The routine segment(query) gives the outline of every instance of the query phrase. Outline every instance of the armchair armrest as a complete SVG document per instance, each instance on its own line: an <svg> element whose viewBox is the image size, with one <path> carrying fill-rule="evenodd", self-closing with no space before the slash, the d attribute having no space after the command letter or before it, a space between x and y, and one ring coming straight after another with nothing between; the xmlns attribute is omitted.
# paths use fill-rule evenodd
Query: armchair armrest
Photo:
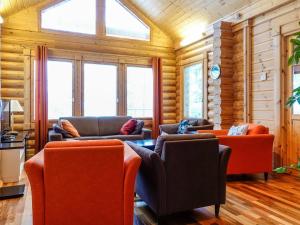
<svg viewBox="0 0 300 225"><path fill-rule="evenodd" d="M141 163L141 158L132 149L129 145L125 143L124 146L124 221L125 221L124 225L132 225L133 223L134 199L134 190L135 182L138 170Z"/></svg>
<svg viewBox="0 0 300 225"><path fill-rule="evenodd" d="M177 134L177 132L179 125L178 123L174 124L164 124L159 126L160 133L162 133L162 131L169 134Z"/></svg>
<svg viewBox="0 0 300 225"><path fill-rule="evenodd" d="M224 129L222 130L199 130L196 132L201 133L209 133L213 134L217 136L226 136L228 134L228 130Z"/></svg>
<svg viewBox="0 0 300 225"><path fill-rule="evenodd" d="M142 158L142 162L138 174L136 184L136 190L137 194L143 198L154 212L159 213L163 212L166 208L165 202L166 194L166 176L164 166L158 154L153 151L143 147L137 145L129 141L125 142Z"/></svg>
<svg viewBox="0 0 300 225"><path fill-rule="evenodd" d="M227 169L229 160L231 153L231 149L227 146L223 145L219 145L219 202L220 200L219 204L224 204L226 199L226 187L227 173Z"/></svg>
<svg viewBox="0 0 300 225"><path fill-rule="evenodd" d="M63 137L61 133L58 133L53 130L50 130L48 133L48 138L49 142L54 141L62 141L63 139Z"/></svg>
<svg viewBox="0 0 300 225"><path fill-rule="evenodd" d="M152 130L145 128L143 128L142 131L143 139L151 139L152 137Z"/></svg>
<svg viewBox="0 0 300 225"><path fill-rule="evenodd" d="M25 170L28 177L30 181L31 190L32 194L32 200L33 220L33 224L38 225L44 225L45 215L44 208L45 210L44 185L44 149L37 154L28 160L25 164Z"/></svg>

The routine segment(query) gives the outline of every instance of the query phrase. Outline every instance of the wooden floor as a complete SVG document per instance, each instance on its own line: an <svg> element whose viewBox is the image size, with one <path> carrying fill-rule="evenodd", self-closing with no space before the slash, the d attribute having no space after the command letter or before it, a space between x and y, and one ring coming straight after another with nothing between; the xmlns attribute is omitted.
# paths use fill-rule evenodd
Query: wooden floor
<svg viewBox="0 0 300 225"><path fill-rule="evenodd" d="M300 224L300 177L287 175L274 175L267 183L260 177L231 178L228 183L227 194L227 201L226 205L222 206L221 210L220 219L214 217L214 211L213 207L208 207L194 210L189 212L183 213L167 218L166 225L170 225L223 224L282 224L286 225L293 224ZM23 198L10 200L4 200L0 201L0 225L32 225L31 212L31 194L29 188L26 188L26 194ZM152 213L142 201L136 200L135 215L136 213L135 224L148 225L156 224ZM22 182L27 184L27 179L23 178Z"/></svg>

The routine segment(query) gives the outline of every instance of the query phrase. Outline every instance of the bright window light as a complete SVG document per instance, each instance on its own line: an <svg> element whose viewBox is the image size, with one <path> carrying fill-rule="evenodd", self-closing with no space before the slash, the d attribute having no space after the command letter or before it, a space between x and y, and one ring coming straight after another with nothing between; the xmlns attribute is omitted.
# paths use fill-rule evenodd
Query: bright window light
<svg viewBox="0 0 300 225"><path fill-rule="evenodd" d="M127 115L140 118L143 117L153 117L153 73L152 68L142 67L135 67L131 66L127 68Z"/></svg>
<svg viewBox="0 0 300 225"><path fill-rule="evenodd" d="M42 10L41 15L41 27L47 29L80 33L89 34L96 34L96 0L67 0L60 3L54 5L46 9Z"/></svg>
<svg viewBox="0 0 300 225"><path fill-rule="evenodd" d="M95 64L85 63L84 66L84 116L117 116L117 66L111 65Z"/></svg>
<svg viewBox="0 0 300 225"><path fill-rule="evenodd" d="M295 89L299 87L300 87L300 67L299 65L295 65L294 67L293 65L293 89ZM300 114L300 105L298 104L293 104L293 114L298 115Z"/></svg>
<svg viewBox="0 0 300 225"><path fill-rule="evenodd" d="M73 106L72 108L73 102L73 63L65 61L51 61L49 60L47 64L48 86L48 119L58 119L59 117L63 117L72 116Z"/></svg>
<svg viewBox="0 0 300 225"><path fill-rule="evenodd" d="M106 0L106 15L105 19L106 25L106 34L109 36L123 37L125 38L145 40L150 40L150 28L146 25L137 17L122 4L116 0Z"/></svg>
<svg viewBox="0 0 300 225"><path fill-rule="evenodd" d="M187 118L203 118L203 67L201 63L189 66L188 66L184 68L184 117Z"/></svg>

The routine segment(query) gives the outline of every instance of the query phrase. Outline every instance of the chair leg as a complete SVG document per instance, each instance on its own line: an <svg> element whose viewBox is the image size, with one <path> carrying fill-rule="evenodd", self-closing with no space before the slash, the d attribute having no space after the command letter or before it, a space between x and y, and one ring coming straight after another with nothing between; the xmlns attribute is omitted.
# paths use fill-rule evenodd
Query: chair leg
<svg viewBox="0 0 300 225"><path fill-rule="evenodd" d="M221 204L216 204L215 207L215 217L219 218L217 217L219 217L220 205Z"/></svg>
<svg viewBox="0 0 300 225"><path fill-rule="evenodd" d="M264 172L264 178L266 182L268 179L268 172Z"/></svg>

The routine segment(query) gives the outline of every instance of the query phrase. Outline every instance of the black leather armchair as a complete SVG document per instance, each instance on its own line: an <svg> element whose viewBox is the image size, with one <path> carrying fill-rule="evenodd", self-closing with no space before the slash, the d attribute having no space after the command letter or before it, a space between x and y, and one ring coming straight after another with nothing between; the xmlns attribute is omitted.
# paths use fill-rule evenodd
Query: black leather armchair
<svg viewBox="0 0 300 225"><path fill-rule="evenodd" d="M205 134L198 134L190 135L185 134L181 135L168 135L159 137L154 151L141 147L131 142L127 142L137 153L142 159L142 163L137 177L136 186L136 193L142 198L158 217L158 218L175 213L211 205L215 205L215 215L218 216L220 205L225 203L226 197L226 171L229 158L231 151L229 147L219 145L218 140L213 135Z"/></svg>

